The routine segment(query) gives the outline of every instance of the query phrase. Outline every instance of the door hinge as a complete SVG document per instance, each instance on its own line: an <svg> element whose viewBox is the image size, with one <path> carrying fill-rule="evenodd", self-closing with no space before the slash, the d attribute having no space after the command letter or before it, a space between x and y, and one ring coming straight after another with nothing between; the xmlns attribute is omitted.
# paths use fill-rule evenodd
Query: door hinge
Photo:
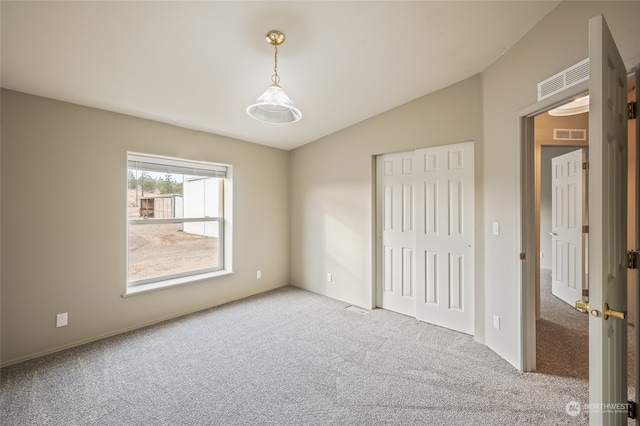
<svg viewBox="0 0 640 426"><path fill-rule="evenodd" d="M582 233L589 233L589 226L587 225L583 226L582 227Z"/></svg>
<svg viewBox="0 0 640 426"><path fill-rule="evenodd" d="M588 170L589 168L589 162L583 162L582 165L582 169L584 170Z"/></svg>
<svg viewBox="0 0 640 426"><path fill-rule="evenodd" d="M627 268L630 269L639 269L640 251L628 250L627 253Z"/></svg>
<svg viewBox="0 0 640 426"><path fill-rule="evenodd" d="M636 119L637 117L637 115L636 102L630 102L628 105L628 118L629 120Z"/></svg>
<svg viewBox="0 0 640 426"><path fill-rule="evenodd" d="M637 418L637 405L634 401L630 400L628 400L627 406L628 418L635 419Z"/></svg>
<svg viewBox="0 0 640 426"><path fill-rule="evenodd" d="M522 251L519 255L520 260L525 260L526 258L526 254L523 252Z"/></svg>

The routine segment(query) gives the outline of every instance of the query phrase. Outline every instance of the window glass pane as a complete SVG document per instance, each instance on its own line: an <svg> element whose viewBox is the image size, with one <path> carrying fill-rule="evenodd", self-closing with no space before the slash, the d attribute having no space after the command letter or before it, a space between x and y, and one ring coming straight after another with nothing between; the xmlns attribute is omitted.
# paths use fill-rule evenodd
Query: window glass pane
<svg viewBox="0 0 640 426"><path fill-rule="evenodd" d="M230 174L230 166L143 154L128 153L127 217L128 225L128 283L132 286L220 270L224 268L224 247L223 222L225 181Z"/></svg>
<svg viewBox="0 0 640 426"><path fill-rule="evenodd" d="M204 222L170 223L154 223L150 221L142 224L129 223L129 271L128 280L133 281L175 274L179 274L202 269L217 269L221 267L219 254L220 238L218 233L219 220Z"/></svg>

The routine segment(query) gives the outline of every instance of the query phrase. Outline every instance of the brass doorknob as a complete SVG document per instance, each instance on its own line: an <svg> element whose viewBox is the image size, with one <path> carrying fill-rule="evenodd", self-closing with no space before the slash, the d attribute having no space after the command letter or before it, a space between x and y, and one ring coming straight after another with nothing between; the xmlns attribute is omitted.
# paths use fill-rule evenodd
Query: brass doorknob
<svg viewBox="0 0 640 426"><path fill-rule="evenodd" d="M609 307L608 303L604 303L604 319L607 320L610 316L613 317L623 320L626 318L626 312L613 310Z"/></svg>
<svg viewBox="0 0 640 426"><path fill-rule="evenodd" d="M588 313L589 309L589 303L581 300L579 300L575 302L575 308L579 311L583 313Z"/></svg>

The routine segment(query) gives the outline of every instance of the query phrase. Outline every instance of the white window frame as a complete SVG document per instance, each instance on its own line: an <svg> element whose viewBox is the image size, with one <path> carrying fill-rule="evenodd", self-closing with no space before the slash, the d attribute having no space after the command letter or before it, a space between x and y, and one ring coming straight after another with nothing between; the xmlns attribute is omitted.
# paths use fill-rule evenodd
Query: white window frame
<svg viewBox="0 0 640 426"><path fill-rule="evenodd" d="M219 217L171 218L156 219L134 218L126 217L127 223L126 255L127 261L126 267L127 275L125 296L141 293L166 287L180 285L228 274L232 272L231 239L232 230L231 226L232 200L232 165L182 159L178 158L132 152L127 152L127 171L134 167L147 171L209 177L217 177L225 180L222 186L223 210L223 216ZM134 280L129 281L129 226L143 226L147 224L182 223L190 222L217 222L219 239L219 263L216 267L197 269L154 277Z"/></svg>

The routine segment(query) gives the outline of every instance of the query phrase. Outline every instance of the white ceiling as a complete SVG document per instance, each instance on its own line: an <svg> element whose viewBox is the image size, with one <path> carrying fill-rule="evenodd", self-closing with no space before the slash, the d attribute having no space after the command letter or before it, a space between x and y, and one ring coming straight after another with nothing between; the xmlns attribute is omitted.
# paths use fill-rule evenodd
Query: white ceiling
<svg viewBox="0 0 640 426"><path fill-rule="evenodd" d="M288 150L310 142L483 71L557 5L560 1L431 1L271 2L267 1L75 2L1 1L1 87L164 122ZM273 71L273 48L263 38L271 28L283 31L287 39L278 51L278 68L282 87L304 115L299 122L287 125L262 124L248 116L245 109L270 85Z"/></svg>

